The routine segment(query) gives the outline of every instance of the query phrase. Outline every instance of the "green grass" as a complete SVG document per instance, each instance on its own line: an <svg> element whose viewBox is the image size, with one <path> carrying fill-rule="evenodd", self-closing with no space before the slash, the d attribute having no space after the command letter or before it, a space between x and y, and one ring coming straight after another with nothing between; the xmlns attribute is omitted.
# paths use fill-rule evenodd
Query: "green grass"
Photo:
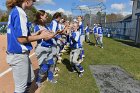
<svg viewBox="0 0 140 93"><path fill-rule="evenodd" d="M94 79L92 74L89 69L89 65L116 65L120 66L137 79L139 79L140 81L140 49L138 48L123 45L121 42L118 42L112 39L106 38L104 38L104 49L90 45L87 43L85 43L84 49L85 47L85 52L86 58L85 58L83 63L81 64L84 66L85 72L83 77L81 78L78 77L76 73L70 73L67 68L66 64L69 64L69 55L64 54L66 55L63 56L65 65L63 64L58 65L61 70L59 73L59 74L58 78L57 76L58 82L57 84L51 84L47 82L46 81L43 87L42 88L42 92L40 93L99 93L98 89L96 85L95 79ZM93 40L93 38L90 39Z"/></svg>

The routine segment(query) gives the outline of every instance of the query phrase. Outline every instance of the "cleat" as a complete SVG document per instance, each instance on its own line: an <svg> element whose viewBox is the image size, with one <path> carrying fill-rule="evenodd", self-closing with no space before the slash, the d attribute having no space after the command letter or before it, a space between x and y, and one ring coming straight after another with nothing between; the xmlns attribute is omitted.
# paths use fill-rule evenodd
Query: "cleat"
<svg viewBox="0 0 140 93"><path fill-rule="evenodd" d="M62 62L60 59L56 62L59 64L63 63Z"/></svg>
<svg viewBox="0 0 140 93"><path fill-rule="evenodd" d="M80 58L78 62L79 64L83 62L83 58L81 60Z"/></svg>
<svg viewBox="0 0 140 93"><path fill-rule="evenodd" d="M57 83L57 80L53 79L54 80L48 80L49 82L54 84Z"/></svg>
<svg viewBox="0 0 140 93"><path fill-rule="evenodd" d="M61 70L57 67L55 67L55 71L58 72Z"/></svg>
<svg viewBox="0 0 140 93"><path fill-rule="evenodd" d="M80 77L84 76L83 75L83 73L81 73L77 76Z"/></svg>
<svg viewBox="0 0 140 93"><path fill-rule="evenodd" d="M82 55L83 59L85 56L86 55Z"/></svg>
<svg viewBox="0 0 140 93"><path fill-rule="evenodd" d="M39 82L36 82L36 84L39 88L40 87L43 85Z"/></svg>

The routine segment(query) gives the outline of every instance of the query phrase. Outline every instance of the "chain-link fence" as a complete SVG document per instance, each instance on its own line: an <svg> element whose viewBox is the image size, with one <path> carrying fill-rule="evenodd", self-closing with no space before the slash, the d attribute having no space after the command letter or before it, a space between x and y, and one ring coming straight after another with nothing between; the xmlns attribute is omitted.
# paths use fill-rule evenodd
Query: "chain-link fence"
<svg viewBox="0 0 140 93"><path fill-rule="evenodd" d="M5 34L7 31L7 22L0 22L0 34ZM27 24L29 25L29 28L32 33L34 32L34 25L31 23Z"/></svg>
<svg viewBox="0 0 140 93"><path fill-rule="evenodd" d="M0 22L0 34L5 34L7 31L7 22Z"/></svg>
<svg viewBox="0 0 140 93"><path fill-rule="evenodd" d="M104 35L109 37L123 39L128 40L132 39L130 40L135 40L136 35L137 23L137 19L133 20L129 20L116 22L112 22L104 24L103 25L104 31Z"/></svg>

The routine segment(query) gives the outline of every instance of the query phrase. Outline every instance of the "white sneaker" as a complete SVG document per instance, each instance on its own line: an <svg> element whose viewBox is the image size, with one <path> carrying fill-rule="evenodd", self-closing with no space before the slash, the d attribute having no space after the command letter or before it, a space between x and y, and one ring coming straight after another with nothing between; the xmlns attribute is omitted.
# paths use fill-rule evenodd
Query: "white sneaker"
<svg viewBox="0 0 140 93"><path fill-rule="evenodd" d="M57 72L61 70L57 67L55 67L55 71Z"/></svg>
<svg viewBox="0 0 140 93"><path fill-rule="evenodd" d="M58 64L61 64L62 62L59 58L57 61Z"/></svg>
<svg viewBox="0 0 140 93"><path fill-rule="evenodd" d="M83 75L83 73L81 73L77 76L80 77L84 76Z"/></svg>
<svg viewBox="0 0 140 93"><path fill-rule="evenodd" d="M82 55L83 59L85 56L86 55Z"/></svg>
<svg viewBox="0 0 140 93"><path fill-rule="evenodd" d="M58 73L54 73L53 76L56 77L60 75Z"/></svg>
<svg viewBox="0 0 140 93"><path fill-rule="evenodd" d="M58 57L58 60L62 60L62 57Z"/></svg>
<svg viewBox="0 0 140 93"><path fill-rule="evenodd" d="M79 64L83 62L83 58L81 60L80 58L78 62Z"/></svg>
<svg viewBox="0 0 140 93"><path fill-rule="evenodd" d="M62 51L61 49L61 53L65 53L67 51L63 49Z"/></svg>
<svg viewBox="0 0 140 93"><path fill-rule="evenodd" d="M54 80L50 80L48 79L49 82L54 84L57 83L57 80L53 79Z"/></svg>
<svg viewBox="0 0 140 93"><path fill-rule="evenodd" d="M43 85L39 82L36 82L36 84L39 88L40 87Z"/></svg>

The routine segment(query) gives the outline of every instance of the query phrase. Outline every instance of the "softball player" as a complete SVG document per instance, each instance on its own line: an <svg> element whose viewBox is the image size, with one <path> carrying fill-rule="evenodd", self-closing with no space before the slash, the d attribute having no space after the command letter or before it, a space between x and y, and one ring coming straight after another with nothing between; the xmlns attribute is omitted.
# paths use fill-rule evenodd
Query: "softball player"
<svg viewBox="0 0 140 93"><path fill-rule="evenodd" d="M61 19L61 13L57 12L53 15L53 19L51 23L50 24L49 28L52 32L53 30L53 33L56 33L59 29L59 22ZM56 53L57 57L57 58L59 62L58 62L59 64L62 59L59 54L61 49L62 42L61 41L61 35L57 35L54 39L55 40L53 40L56 45L56 49L54 46L53 48L53 52L58 52Z"/></svg>
<svg viewBox="0 0 140 93"><path fill-rule="evenodd" d="M80 41L82 46L81 50L79 63L81 63L83 61L83 57L85 57L84 53L83 44L84 40L85 41L84 28L82 21L82 17L80 16L78 16L77 19L79 23L79 27L80 35Z"/></svg>
<svg viewBox="0 0 140 93"><path fill-rule="evenodd" d="M85 29L86 33L86 39L85 37L86 41L86 42L90 42L90 38L89 35L90 31L88 23Z"/></svg>
<svg viewBox="0 0 140 93"><path fill-rule="evenodd" d="M98 35L98 31L97 33L98 27L98 25L96 24L94 24L93 32L96 44L95 42L95 46L99 45L98 44L98 39L97 41Z"/></svg>
<svg viewBox="0 0 140 93"><path fill-rule="evenodd" d="M8 9L10 10L9 18L8 20L7 37L7 62L11 67L12 69L15 86L15 90L14 93L27 93L28 84L29 85L31 85L31 83L34 79L34 74L33 70L29 57L30 50L32 49L32 46L30 42L31 42L44 38L44 40L47 36L49 34L45 32L45 30L40 31L33 36L32 37L29 30L27 16L24 10L30 8L32 5L34 1L32 0L7 0L6 4Z"/></svg>
<svg viewBox="0 0 140 93"><path fill-rule="evenodd" d="M51 37L50 39L46 40L39 40L37 41L37 45L35 49L35 52L38 60L39 66L40 67L39 70L38 75L36 80L36 84L40 87L41 85L41 81L45 73L46 75L47 73L48 81L50 81L52 83L56 83L58 82L54 79L53 74L53 68L52 66L54 65L54 61L52 51L53 42L51 38L53 38L56 35L50 32ZM35 23L36 25L34 27L34 31L37 32L40 30L45 29L47 29L46 25L47 13L43 10L39 10L36 14L36 18Z"/></svg>
<svg viewBox="0 0 140 93"><path fill-rule="evenodd" d="M102 41L103 37L103 29L101 25L99 23L97 31L98 35L97 40L98 41L101 48L103 48L103 39Z"/></svg>
<svg viewBox="0 0 140 93"><path fill-rule="evenodd" d="M76 29L78 29L78 23L74 22L73 25L73 30L70 36L70 46L71 50L70 55L70 61L72 68L73 71L76 71L74 70L78 71L79 75L80 78L82 76L84 71L83 67L79 64L78 59L78 58L80 54L80 50L82 49L80 49L82 46L80 40L80 32Z"/></svg>

